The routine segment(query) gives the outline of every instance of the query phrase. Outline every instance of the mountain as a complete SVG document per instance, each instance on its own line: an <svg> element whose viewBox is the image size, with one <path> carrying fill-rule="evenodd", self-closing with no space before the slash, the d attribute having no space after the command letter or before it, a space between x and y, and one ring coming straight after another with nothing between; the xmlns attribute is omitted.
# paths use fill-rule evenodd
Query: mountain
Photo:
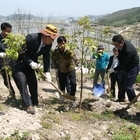
<svg viewBox="0 0 140 140"><path fill-rule="evenodd" d="M116 27L124 25L128 25L133 24L140 22L140 7L134 7L136 8L127 9L118 11L111 14L105 16L101 18L97 19L98 23L98 24L102 25L111 26L109 25L113 26L117 26Z"/></svg>
<svg viewBox="0 0 140 140"><path fill-rule="evenodd" d="M28 20L29 18L33 19L37 17L36 16L28 14L13 14L5 17L7 18L5 19L10 19L8 20L15 19L19 19L23 18Z"/></svg>
<svg viewBox="0 0 140 140"><path fill-rule="evenodd" d="M21 19L22 18L27 19L32 18L30 19L38 18L36 16L27 14L11 14L13 15L3 16L0 15L0 19L4 19L9 20L17 18L15 19Z"/></svg>
<svg viewBox="0 0 140 140"><path fill-rule="evenodd" d="M0 15L0 19L4 18L4 16Z"/></svg>

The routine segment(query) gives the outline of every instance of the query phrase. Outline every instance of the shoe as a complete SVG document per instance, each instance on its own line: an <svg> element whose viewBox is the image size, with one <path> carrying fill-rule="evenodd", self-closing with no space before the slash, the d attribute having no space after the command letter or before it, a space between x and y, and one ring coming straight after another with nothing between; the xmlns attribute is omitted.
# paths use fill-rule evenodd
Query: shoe
<svg viewBox="0 0 140 140"><path fill-rule="evenodd" d="M38 104L33 104L33 106L37 106L35 107L40 108L44 106L44 104L42 103L36 103Z"/></svg>
<svg viewBox="0 0 140 140"><path fill-rule="evenodd" d="M126 102L126 100L124 99L118 99L113 102Z"/></svg>
<svg viewBox="0 0 140 140"><path fill-rule="evenodd" d="M136 116L140 117L140 112L136 112Z"/></svg>
<svg viewBox="0 0 140 140"><path fill-rule="evenodd" d="M33 115L35 114L35 111L32 105L30 105L30 106L26 108L27 113Z"/></svg>

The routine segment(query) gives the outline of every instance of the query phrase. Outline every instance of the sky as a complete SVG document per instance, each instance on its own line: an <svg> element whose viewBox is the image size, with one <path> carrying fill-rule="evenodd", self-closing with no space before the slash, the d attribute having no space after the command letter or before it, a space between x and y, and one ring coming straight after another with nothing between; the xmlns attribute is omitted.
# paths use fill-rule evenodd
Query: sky
<svg viewBox="0 0 140 140"><path fill-rule="evenodd" d="M81 17L87 15L99 15L110 14L119 10L127 9L135 7L140 7L140 0L0 0L0 15L5 16L7 16L13 14L19 9L25 13L30 14L37 16L41 15L45 17L50 16L58 16L56 17L63 16L76 16Z"/></svg>

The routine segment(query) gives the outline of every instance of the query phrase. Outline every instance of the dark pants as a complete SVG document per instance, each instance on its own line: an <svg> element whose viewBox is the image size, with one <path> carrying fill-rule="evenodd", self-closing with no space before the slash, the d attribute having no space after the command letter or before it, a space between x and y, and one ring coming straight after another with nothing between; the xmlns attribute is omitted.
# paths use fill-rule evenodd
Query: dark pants
<svg viewBox="0 0 140 140"><path fill-rule="evenodd" d="M66 81L66 85L65 83L67 93L69 93L70 95L71 91L71 87L69 78L67 76Z"/></svg>
<svg viewBox="0 0 140 140"><path fill-rule="evenodd" d="M13 73L13 77L19 90L22 97L22 101L24 106L27 107L31 105L37 105L38 103L38 96L37 81L35 73L35 71L29 66L25 67L23 69L16 71ZM28 90L29 89L30 94L29 96ZM27 87L28 85L28 89Z"/></svg>
<svg viewBox="0 0 140 140"><path fill-rule="evenodd" d="M117 82L117 86L119 87L119 74L118 72L116 73L115 74L114 72L110 74L111 86L111 93L113 96L114 98L116 96L115 91L116 88L115 87ZM119 89L118 87L118 92L119 90Z"/></svg>
<svg viewBox="0 0 140 140"><path fill-rule="evenodd" d="M95 74L93 84L93 88L95 84L96 85L100 74L102 81L103 82L105 82L105 79L104 81L106 70L95 70Z"/></svg>
<svg viewBox="0 0 140 140"><path fill-rule="evenodd" d="M121 80L119 86L120 91L119 98L120 99L125 99L125 92L127 92L127 95L130 102L136 97L135 91L134 90L132 86L133 86L136 80L136 78L139 72L139 66L137 66L131 69L132 70L122 71Z"/></svg>
<svg viewBox="0 0 140 140"><path fill-rule="evenodd" d="M59 72L58 74L60 86L60 90L63 91L65 91L66 82L67 78L67 76L70 82L70 95L75 96L76 90L76 77L75 70L73 70L67 73L63 73Z"/></svg>
<svg viewBox="0 0 140 140"><path fill-rule="evenodd" d="M4 81L4 85L9 89L10 94L15 94L14 88L13 87L11 83L10 76L7 72L7 76L6 77L6 73L5 69L3 69L1 70L1 74L2 76ZM8 81L9 79L9 84L8 86ZM8 79L7 78L8 75Z"/></svg>

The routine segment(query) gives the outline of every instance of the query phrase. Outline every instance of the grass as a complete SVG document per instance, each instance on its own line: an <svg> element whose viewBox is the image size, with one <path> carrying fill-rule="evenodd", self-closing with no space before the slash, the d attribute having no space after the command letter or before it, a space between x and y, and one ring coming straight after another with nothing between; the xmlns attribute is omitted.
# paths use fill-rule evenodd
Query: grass
<svg viewBox="0 0 140 140"><path fill-rule="evenodd" d="M21 135L20 135L18 130L15 130L13 134L9 135L11 136L7 138L0 137L0 140L26 140L31 139L30 136L30 132L23 132L21 137Z"/></svg>
<svg viewBox="0 0 140 140"><path fill-rule="evenodd" d="M134 105L139 111L140 109L140 102L136 102Z"/></svg>
<svg viewBox="0 0 140 140"><path fill-rule="evenodd" d="M138 74L136 79L136 83L140 83L140 74Z"/></svg>
<svg viewBox="0 0 140 140"><path fill-rule="evenodd" d="M118 131L117 133L116 131L112 138L112 140L140 140L140 130L138 126L133 124L129 124L131 125L125 125L121 127Z"/></svg>
<svg viewBox="0 0 140 140"><path fill-rule="evenodd" d="M3 110L3 106L4 105L0 104L0 110Z"/></svg>
<svg viewBox="0 0 140 140"><path fill-rule="evenodd" d="M46 129L51 129L52 128L54 123L61 124L61 120L60 120L59 116L54 113L50 112L51 113L47 113L42 116L41 123L42 127Z"/></svg>

